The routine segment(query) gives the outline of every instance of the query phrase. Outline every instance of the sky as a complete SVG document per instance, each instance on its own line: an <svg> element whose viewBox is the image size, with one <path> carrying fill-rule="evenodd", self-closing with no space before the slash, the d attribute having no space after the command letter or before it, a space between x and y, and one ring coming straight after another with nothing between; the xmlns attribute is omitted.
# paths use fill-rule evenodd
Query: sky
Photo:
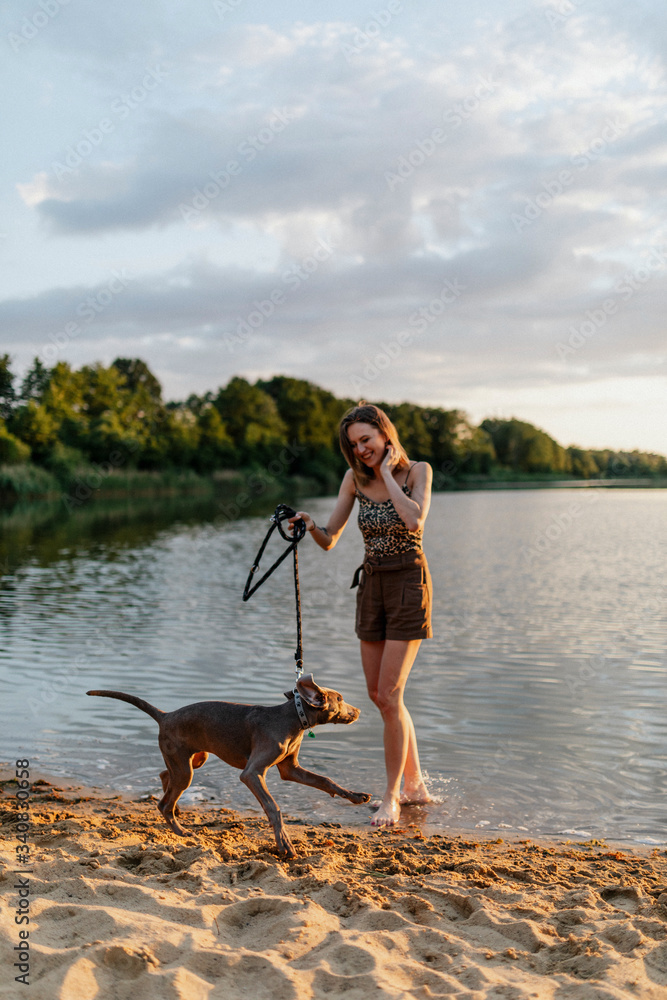
<svg viewBox="0 0 667 1000"><path fill-rule="evenodd" d="M142 357L162 383L167 400L224 386L234 374L253 380L281 374L310 380L341 397L464 409L472 420L514 416L544 428L562 444L667 452L667 342L664 317L667 285L667 10L661 1L539 0L473 0L456 5L427 0L378 0L374 3L271 0L204 0L188 6L168 0L117 0L112 4L79 0L7 0L0 15L0 80L5 128L0 217L0 351L9 353L20 376L37 356L47 365L109 363L117 357Z"/></svg>

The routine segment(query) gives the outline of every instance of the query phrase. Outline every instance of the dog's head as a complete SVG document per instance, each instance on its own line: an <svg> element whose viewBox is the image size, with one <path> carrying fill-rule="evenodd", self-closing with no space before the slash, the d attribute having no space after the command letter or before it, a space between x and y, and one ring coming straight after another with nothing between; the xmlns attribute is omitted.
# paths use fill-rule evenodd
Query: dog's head
<svg viewBox="0 0 667 1000"><path fill-rule="evenodd" d="M359 709L346 703L340 693L332 689L321 688L314 681L312 674L307 674L297 680L296 686L309 716L312 714L307 710L313 710L317 715L312 721L311 725L328 723L337 724L349 724L355 722L361 713ZM284 694L289 699L294 699L293 690Z"/></svg>

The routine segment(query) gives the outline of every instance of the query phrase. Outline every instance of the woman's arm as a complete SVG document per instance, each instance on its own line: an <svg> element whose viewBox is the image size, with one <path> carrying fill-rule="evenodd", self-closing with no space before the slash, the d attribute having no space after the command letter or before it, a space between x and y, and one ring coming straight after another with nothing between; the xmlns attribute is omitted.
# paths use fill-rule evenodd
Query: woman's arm
<svg viewBox="0 0 667 1000"><path fill-rule="evenodd" d="M384 459L381 466L381 473L391 500L397 512L410 531L416 531L423 528L430 506L431 499L432 469L427 462L419 462L414 465L409 474L412 481L411 490L412 496L408 497L403 491L394 478L392 470L393 449L390 449Z"/></svg>
<svg viewBox="0 0 667 1000"><path fill-rule="evenodd" d="M352 471L348 470L343 479L335 506L325 528L316 525L312 517L306 511L298 511L293 518L288 519L291 525L299 518L303 519L315 542L324 550L328 550L334 547L348 520L354 504L355 496L354 481Z"/></svg>

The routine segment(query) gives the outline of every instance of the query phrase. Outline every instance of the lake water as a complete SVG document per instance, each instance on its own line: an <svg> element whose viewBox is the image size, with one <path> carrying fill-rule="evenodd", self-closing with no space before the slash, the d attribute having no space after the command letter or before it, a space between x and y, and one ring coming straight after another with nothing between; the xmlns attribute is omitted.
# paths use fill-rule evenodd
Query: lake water
<svg viewBox="0 0 667 1000"><path fill-rule="evenodd" d="M667 843L667 681L666 634L667 490L543 489L435 494L424 540L435 586L434 639L422 644L406 693L430 787L440 802L404 811L404 820L438 828L543 836L595 837L661 844ZM43 507L1 515L3 580L0 592L0 684L4 720L0 743L1 760L30 756L34 769L121 791L158 792L161 764L154 721L127 704L84 696L91 687L132 691L164 709L211 698L266 704L278 703L293 683L295 627L291 558L245 605L240 599L250 565L268 526L267 512L229 523L213 502L163 502L90 506L74 517ZM307 537L300 546L306 670L363 709L360 721L352 727L321 727L303 746L301 761L353 788L379 794L384 788L380 717L366 697L354 631L354 593L348 586L362 553L361 535L351 520L336 549L324 554ZM367 822L368 810L280 780L274 768L268 784L286 812L311 821ZM184 803L208 797L225 806L257 808L235 771L212 758L197 775ZM299 503L323 523L334 500L319 498ZM265 558L267 565L284 545L275 534Z"/></svg>

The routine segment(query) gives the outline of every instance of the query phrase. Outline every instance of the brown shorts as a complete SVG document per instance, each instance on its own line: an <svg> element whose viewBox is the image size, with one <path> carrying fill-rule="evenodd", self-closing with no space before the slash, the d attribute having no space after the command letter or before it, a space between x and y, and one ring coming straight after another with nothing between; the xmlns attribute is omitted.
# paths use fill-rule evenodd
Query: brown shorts
<svg viewBox="0 0 667 1000"><path fill-rule="evenodd" d="M357 570L352 586L359 582L357 598L355 631L359 639L366 641L379 641L387 639L404 640L431 638L433 634L431 624L432 585L425 554L416 552L409 552L401 555L381 557L367 557L362 567Z"/></svg>

